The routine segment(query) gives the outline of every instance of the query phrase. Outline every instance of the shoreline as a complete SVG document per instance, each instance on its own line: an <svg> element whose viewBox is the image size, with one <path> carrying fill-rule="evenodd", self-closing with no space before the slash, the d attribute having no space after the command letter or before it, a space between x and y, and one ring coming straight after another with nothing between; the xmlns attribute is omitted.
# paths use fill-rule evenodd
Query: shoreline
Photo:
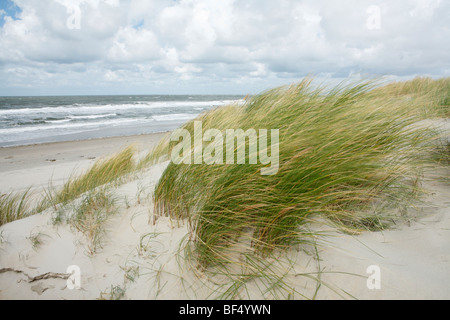
<svg viewBox="0 0 450 320"><path fill-rule="evenodd" d="M96 140L113 140L117 139L117 140L125 138L132 138L142 136L150 136L164 134L172 131L170 130L164 130L166 131L161 131L150 133L131 134L114 136L97 137L89 138L81 138L68 140L54 141L32 142L26 144L10 145L4 146L0 146L0 153L2 149L7 149L22 148L38 146L51 145L62 144L67 143L80 142Z"/></svg>

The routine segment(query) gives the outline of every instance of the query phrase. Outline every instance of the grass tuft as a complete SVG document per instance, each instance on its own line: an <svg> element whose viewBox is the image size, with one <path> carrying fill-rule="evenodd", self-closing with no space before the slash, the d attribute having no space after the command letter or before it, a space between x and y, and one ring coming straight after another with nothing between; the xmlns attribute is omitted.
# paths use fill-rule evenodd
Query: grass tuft
<svg viewBox="0 0 450 320"><path fill-rule="evenodd" d="M115 206L115 199L111 193L104 189L93 190L84 195L83 196L78 204L73 205L73 214L69 217L68 222L78 231L83 233L86 237L88 241L88 251L92 256L101 247L103 238L105 231L105 224L109 217L115 213L117 209Z"/></svg>
<svg viewBox="0 0 450 320"><path fill-rule="evenodd" d="M63 222L63 212L60 210L65 206L86 193L94 190L98 187L113 183L120 183L120 179L137 169L133 160L134 154L134 148L130 146L111 158L97 161L87 172L80 176L71 176L61 189L56 189L50 185L45 191L45 195L37 202L34 195L31 191L31 187L24 192L18 193L2 194L0 197L0 226L13 221L27 217L53 207L58 214L54 218L54 223L57 224Z"/></svg>
<svg viewBox="0 0 450 320"><path fill-rule="evenodd" d="M30 189L28 189L21 193L16 193L4 194L0 195L0 226L7 223L20 219L27 217L35 213L35 210L30 210L30 200L31 194Z"/></svg>
<svg viewBox="0 0 450 320"><path fill-rule="evenodd" d="M106 184L116 182L125 175L132 172L135 168L135 165L133 160L134 152L134 147L129 147L109 159L97 161L86 173L79 177L71 177L64 185L61 190L56 191L50 187L44 200L41 204L42 208L53 206L60 204L65 205L82 195L84 193Z"/></svg>
<svg viewBox="0 0 450 320"><path fill-rule="evenodd" d="M434 80L428 77L417 77L411 80L402 82L394 82L378 89L377 94L393 97L399 97L415 103L421 103L424 118L432 118L437 117L446 118L450 118L450 77Z"/></svg>
<svg viewBox="0 0 450 320"><path fill-rule="evenodd" d="M204 131L213 128L223 132L227 129L279 129L280 135L279 149L280 163L278 174L264 177L259 173L264 164L192 165L170 163L156 186L154 194L155 212L178 219L189 219L192 254L202 267L232 264L239 243L247 242L255 254L263 257L278 249L285 249L308 240L309 236L299 232L299 228L320 217L332 222L343 230L356 233L365 230L378 230L388 224L388 219L381 214L388 208L395 208L419 195L417 181L424 164L423 155L427 154L427 143L434 138L434 132L414 125L423 118L422 99L410 100L382 93L373 80L329 88L311 86L312 79L306 79L298 84L273 89L246 100L245 105L233 105L212 110L196 119L202 121ZM165 139L148 158L157 159L167 157L176 144ZM194 135L193 120L182 127ZM249 157L247 142L246 156Z"/></svg>

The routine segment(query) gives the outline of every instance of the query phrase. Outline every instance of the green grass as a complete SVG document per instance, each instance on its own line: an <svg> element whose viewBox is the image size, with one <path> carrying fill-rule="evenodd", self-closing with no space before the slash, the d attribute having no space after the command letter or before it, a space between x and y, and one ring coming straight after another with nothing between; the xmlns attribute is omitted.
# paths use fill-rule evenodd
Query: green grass
<svg viewBox="0 0 450 320"><path fill-rule="evenodd" d="M91 255L95 254L102 246L103 238L106 232L106 224L109 218L117 212L116 202L117 198L113 193L108 186L102 186L85 193L80 197L74 201L64 206L62 206L53 212L52 221L53 225L67 224L83 234L87 241L87 252Z"/></svg>
<svg viewBox="0 0 450 320"><path fill-rule="evenodd" d="M16 193L4 194L0 195L0 226L7 223L20 219L27 217L35 213L35 211L30 208L30 195L31 197L30 189L29 189L21 193Z"/></svg>
<svg viewBox="0 0 450 320"><path fill-rule="evenodd" d="M85 235L88 242L88 253L92 255L102 246L102 239L105 233L105 224L109 217L116 213L115 198L108 190L102 188L98 190L92 190L82 196L79 203L73 205L73 213L68 219L68 223L77 230Z"/></svg>
<svg viewBox="0 0 450 320"><path fill-rule="evenodd" d="M113 286L112 284L109 292L101 292L100 297L99 296L98 300L120 300L124 298L126 293L125 289L118 285Z"/></svg>
<svg viewBox="0 0 450 320"><path fill-rule="evenodd" d="M377 94L383 95L389 97L402 97L414 102L422 104L423 116L426 118L435 117L450 118L450 78L443 78L435 80L428 77L417 77L411 80L403 82L395 82L377 89Z"/></svg>
<svg viewBox="0 0 450 320"><path fill-rule="evenodd" d="M44 242L42 238L46 235L41 232L32 232L29 237L26 238L31 242L33 250L38 250L39 248Z"/></svg>
<svg viewBox="0 0 450 320"><path fill-rule="evenodd" d="M122 177L131 172L135 169L135 164L133 160L134 152L133 147L129 147L109 159L97 161L86 173L78 177L74 176L68 179L68 180L60 190L55 190L54 188L50 187L47 192L46 197L40 206L41 210L47 207L54 206L61 204L66 205L83 194L105 184L116 182Z"/></svg>
<svg viewBox="0 0 450 320"><path fill-rule="evenodd" d="M7 239L6 241L4 234L4 230L1 230L0 233L0 250L2 246L6 243L7 243Z"/></svg>
<svg viewBox="0 0 450 320"><path fill-rule="evenodd" d="M311 240L315 236L299 232L299 228L320 217L349 232L359 232L363 230L376 230L385 226L389 221L381 213L389 207L396 207L417 196L416 182L424 164L421 156L427 154L427 144L435 136L432 131L412 125L423 118L423 106L420 99L411 101L401 96L381 94L375 81L361 82L350 85L341 85L330 90L326 88L312 88L309 78L298 84L273 89L248 99L243 106L233 105L212 110L196 119L203 122L203 131L213 128L223 131L227 129L280 129L280 166L277 174L270 176L260 175L262 164L252 165L177 165L170 163L157 184L154 195L156 213L178 219L188 219L192 238L190 255L203 267L232 264L233 256L240 253L240 244L247 242L255 254L264 256L278 249L287 249L293 245ZM169 155L176 143L165 139L148 158L154 160ZM193 120L182 127L193 133Z"/></svg>
<svg viewBox="0 0 450 320"><path fill-rule="evenodd" d="M130 146L119 153L107 159L97 161L88 171L79 176L72 175L60 189L51 186L51 180L49 186L45 191L45 195L40 199L32 199L33 195L30 188L24 192L20 193L13 192L8 194L4 194L0 196L0 226L4 224L36 214L52 207L57 211L82 195L100 186L109 184L120 183L122 178L136 170L136 165L134 159L134 148ZM54 221L56 224L62 221L62 216L55 215Z"/></svg>

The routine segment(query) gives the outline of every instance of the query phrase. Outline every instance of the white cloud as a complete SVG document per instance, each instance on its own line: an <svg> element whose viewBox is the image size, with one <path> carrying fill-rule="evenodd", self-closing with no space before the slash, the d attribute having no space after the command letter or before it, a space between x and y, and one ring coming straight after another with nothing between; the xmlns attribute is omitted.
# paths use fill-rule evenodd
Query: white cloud
<svg viewBox="0 0 450 320"><path fill-rule="evenodd" d="M107 59L114 62L139 62L151 60L155 60L161 57L162 50L159 45L158 40L152 31L143 29L137 30L131 27L121 28L115 35L113 43L108 52Z"/></svg>
<svg viewBox="0 0 450 320"><path fill-rule="evenodd" d="M48 93L56 87L63 91L90 89L103 94L115 89L113 83L128 91L189 90L193 92L254 92L285 82L297 81L301 77L311 73L326 77L346 77L352 74L390 75L400 77L411 77L418 73L436 76L450 76L450 63L448 59L450 31L448 20L450 5L448 1L434 0L344 0L340 1L294 0L224 0L220 1L200 0L128 0L43 0L39 1L13 0L21 10L16 19L6 16L4 25L0 29L0 94L21 93L28 94L31 86ZM368 28L369 13L367 9L372 6L380 10L379 28Z"/></svg>
<svg viewBox="0 0 450 320"><path fill-rule="evenodd" d="M439 6L441 4L441 0L414 0L413 3L414 3L414 7L409 12L409 14L413 17L423 18L427 19L432 17L434 13L434 12Z"/></svg>
<svg viewBox="0 0 450 320"><path fill-rule="evenodd" d="M118 80L118 75L113 71L109 70L105 73L104 77L106 81L114 81Z"/></svg>

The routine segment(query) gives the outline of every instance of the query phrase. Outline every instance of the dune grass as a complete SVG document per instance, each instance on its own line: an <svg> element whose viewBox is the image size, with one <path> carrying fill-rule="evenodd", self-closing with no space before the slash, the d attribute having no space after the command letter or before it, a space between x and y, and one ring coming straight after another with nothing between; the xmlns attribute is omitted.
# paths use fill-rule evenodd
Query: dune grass
<svg viewBox="0 0 450 320"><path fill-rule="evenodd" d="M52 206L55 211L52 219L54 224L67 223L73 227L78 231L84 234L87 240L87 250L90 255L95 254L101 246L103 237L105 233L105 224L109 217L116 213L117 209L115 205L116 200L110 190L111 184L118 183L128 174L132 173L136 167L134 159L134 148L131 146L126 148L119 153L107 159L98 161L86 172L79 176L72 175L60 190L50 186L46 191L45 196L38 205L35 211L40 212Z"/></svg>
<svg viewBox="0 0 450 320"><path fill-rule="evenodd" d="M66 205L83 194L103 185L115 182L127 174L131 173L135 168L135 163L133 159L134 155L134 148L130 146L111 158L104 160L97 161L87 172L80 176L71 176L61 189L57 190L50 186L47 191L45 199L40 203L40 211L51 206L55 206L59 204Z"/></svg>
<svg viewBox="0 0 450 320"><path fill-rule="evenodd" d="M58 205L64 206L70 203L84 194L94 190L98 187L108 184L115 183L119 183L120 179L136 170L136 164L134 160L134 147L132 146L126 148L119 153L107 159L97 161L89 170L80 176L72 175L66 182L60 190L52 186L50 181L49 186L45 191L45 195L40 200L32 199L34 195L31 191L31 187L27 190L21 193L14 193L4 194L0 196L0 225L30 216L43 211L51 207L58 211Z"/></svg>
<svg viewBox="0 0 450 320"><path fill-rule="evenodd" d="M286 249L297 243L313 241L315 234L299 231L319 216L348 232L359 232L363 230L378 230L386 226L389 221L383 214L387 207L393 208L417 196L417 181L424 163L422 155L427 155L427 143L435 136L429 129L414 127L415 123L423 118L423 107L418 99L412 102L400 96L382 94L376 89L377 83L370 81L338 86L330 90L324 87L312 88L310 78L298 84L273 89L248 99L244 105L233 105L213 110L196 119L202 121L204 131L208 129L279 129L280 166L277 175L265 176L259 174L263 164L251 165L210 165L202 164L190 165L169 163L154 191L155 210L160 214L188 220L191 236L190 253L201 267L224 265L235 262L235 256L252 249L255 254L264 256L278 249ZM169 155L176 143L165 139L150 157L155 159ZM193 120L182 127L193 133ZM248 160L248 141L246 155Z"/></svg>
<svg viewBox="0 0 450 320"><path fill-rule="evenodd" d="M20 193L20 192L5 194L0 195L0 226L7 223L20 219L27 217L35 213L35 211L31 209L30 201L31 193L29 189Z"/></svg>
<svg viewBox="0 0 450 320"><path fill-rule="evenodd" d="M105 188L101 188L96 190L91 190L82 196L79 203L73 205L73 213L68 219L69 224L77 230L85 235L88 242L87 247L89 254L93 255L102 246L102 239L105 232L105 225L108 218L117 212L117 208L115 206L115 198L111 192Z"/></svg>
<svg viewBox="0 0 450 320"><path fill-rule="evenodd" d="M33 250L38 250L40 246L44 243L43 237L48 235L41 232L31 232L29 237L26 238L31 242L31 243Z"/></svg>
<svg viewBox="0 0 450 320"><path fill-rule="evenodd" d="M411 80L400 82L395 82L379 88L375 92L378 94L388 97L402 97L414 102L422 104L422 109L424 118L433 118L435 117L450 118L450 78L443 78L434 80L428 77L417 77Z"/></svg>

